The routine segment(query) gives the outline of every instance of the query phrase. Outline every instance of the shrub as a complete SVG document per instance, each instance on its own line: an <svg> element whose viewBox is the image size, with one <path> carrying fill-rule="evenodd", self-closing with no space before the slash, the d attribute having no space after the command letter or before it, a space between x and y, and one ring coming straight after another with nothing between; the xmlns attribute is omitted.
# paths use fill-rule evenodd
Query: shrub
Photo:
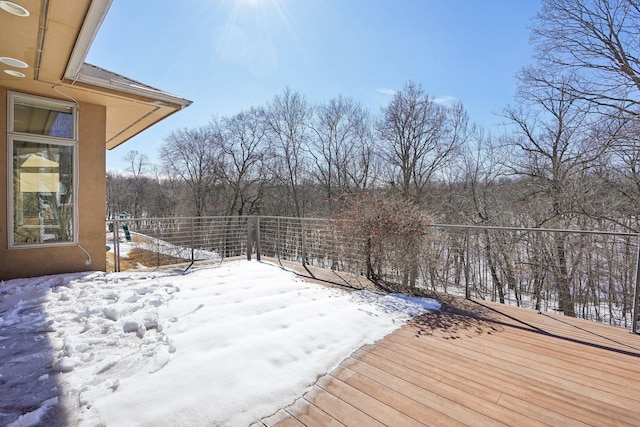
<svg viewBox="0 0 640 427"><path fill-rule="evenodd" d="M366 276L377 284L408 287L413 291L418 273L418 255L425 242L429 224L425 214L409 201L391 198L376 194L361 194L346 202L341 210L335 223L344 238L361 242L359 246L359 254L366 266Z"/></svg>

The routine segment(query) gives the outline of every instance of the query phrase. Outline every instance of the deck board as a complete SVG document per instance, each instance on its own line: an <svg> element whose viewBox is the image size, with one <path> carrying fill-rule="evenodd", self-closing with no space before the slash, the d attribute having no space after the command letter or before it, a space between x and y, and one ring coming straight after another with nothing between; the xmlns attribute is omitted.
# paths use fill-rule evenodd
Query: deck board
<svg viewBox="0 0 640 427"><path fill-rule="evenodd" d="M295 412L296 416L290 416L290 418L300 420L301 423L308 427L343 427L343 424L311 403L303 399L298 402L299 411Z"/></svg>
<svg viewBox="0 0 640 427"><path fill-rule="evenodd" d="M533 353L531 358L516 356L507 352L511 347L507 346L505 350L489 343L477 344L462 340L452 343L446 343L436 342L434 346L439 345L441 350L445 351L452 350L446 347L455 347L455 356L468 358L479 369L485 368L498 371L502 370L511 373L515 376L520 376L528 382L544 383L554 388L566 389L576 393L580 393L587 388L590 394L597 390L601 394L615 394L618 399L626 399L624 395L615 393L615 390L624 390L624 386L617 386L614 380L623 380L619 377L614 377L606 372L600 372L601 375L608 375L611 381L594 378L593 373L595 369L583 369L577 364L572 364L565 362L564 369L549 366L539 354Z"/></svg>
<svg viewBox="0 0 640 427"><path fill-rule="evenodd" d="M320 387L316 386L309 394L307 399L324 412L346 426L361 426L382 427L384 425L373 417L355 407L347 401ZM373 413L377 412L376 404L369 409L369 412Z"/></svg>
<svg viewBox="0 0 640 427"><path fill-rule="evenodd" d="M423 427L424 425L405 413L370 395L373 390L366 387L356 387L335 377L328 376L318 382L321 388L353 406L359 410L366 413L384 425L390 425L395 424L410 427Z"/></svg>
<svg viewBox="0 0 640 427"><path fill-rule="evenodd" d="M286 417L264 425L283 427L299 425L389 426L402 425L508 425L529 426L556 425L640 426L640 337L620 328L533 310L482 301L448 298L440 312L418 317L374 345L360 349L333 371L320 378L311 391L285 410Z"/></svg>
<svg viewBox="0 0 640 427"><path fill-rule="evenodd" d="M357 372L343 366L341 376L347 375L345 381L350 385L359 389L368 394L372 397L384 403L397 409L408 416L410 419L403 422L404 425L412 425L423 426L425 425L417 420L436 419L443 424L451 425L456 423L453 419L414 399L411 393L412 389L408 383L400 381L395 377L386 375L384 371L376 371L373 376L369 372L361 370L366 364L358 364L354 367L361 369Z"/></svg>
<svg viewBox="0 0 640 427"><path fill-rule="evenodd" d="M525 366L513 364L505 367L502 361L468 351L460 352L457 346L461 345L461 340L448 345L457 351L447 352L432 346L428 348L417 348L394 346L394 350L420 361L437 364L442 367L450 365L452 370L460 370L470 381L479 381L494 388L499 392L520 398L536 406L536 417L541 413L540 409L565 414L571 410L577 410L576 420L586 422L601 418L599 413L589 413L593 407L598 406L608 409L608 405L598 405L599 401L593 397L593 392L588 385L577 384L561 376L548 376L544 372L536 371ZM622 400L601 393L599 398L604 399L610 398L609 402L616 405ZM387 348L387 343L380 343L381 347ZM452 358L456 358L456 363L451 365ZM570 403L570 407L565 407L564 402ZM424 368L427 372L431 369L426 365ZM402 359L405 365L409 363L406 359ZM584 396L585 392L590 394Z"/></svg>

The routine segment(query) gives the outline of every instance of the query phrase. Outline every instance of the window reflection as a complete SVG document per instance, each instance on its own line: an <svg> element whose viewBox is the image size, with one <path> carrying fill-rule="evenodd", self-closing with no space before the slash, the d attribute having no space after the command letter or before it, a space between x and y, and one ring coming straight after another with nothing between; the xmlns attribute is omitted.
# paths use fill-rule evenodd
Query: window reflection
<svg viewBox="0 0 640 427"><path fill-rule="evenodd" d="M72 139L74 135L73 107L69 105L36 98L18 96L14 96L13 123L13 132L33 134Z"/></svg>
<svg viewBox="0 0 640 427"><path fill-rule="evenodd" d="M48 243L73 241L73 146L50 144L29 141L15 140L13 144L14 198L14 243Z"/></svg>

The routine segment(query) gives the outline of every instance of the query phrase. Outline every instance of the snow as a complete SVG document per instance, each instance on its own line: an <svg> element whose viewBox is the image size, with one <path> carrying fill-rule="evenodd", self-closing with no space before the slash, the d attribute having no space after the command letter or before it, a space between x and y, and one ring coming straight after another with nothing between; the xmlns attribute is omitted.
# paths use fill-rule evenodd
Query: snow
<svg viewBox="0 0 640 427"><path fill-rule="evenodd" d="M17 426L51 425L106 426L210 425L246 426L293 403L321 377L360 347L376 341L398 328L413 315L440 309L438 301L340 289L302 281L292 273L269 263L237 261L193 268L185 275L181 271L105 273L97 272L18 279L0 283L0 425Z"/></svg>
<svg viewBox="0 0 640 427"><path fill-rule="evenodd" d="M187 246L176 245L169 242L132 231L130 231L130 235L133 241L127 241L122 231L119 235L118 244L119 255L124 258L128 257L131 250L136 249L141 249L160 254L172 256L177 258L190 259L192 256L192 249ZM221 258L219 254L215 252L198 249L193 249L193 256L194 260L215 260ZM110 249L115 247L115 238L112 232L106 232L107 245Z"/></svg>

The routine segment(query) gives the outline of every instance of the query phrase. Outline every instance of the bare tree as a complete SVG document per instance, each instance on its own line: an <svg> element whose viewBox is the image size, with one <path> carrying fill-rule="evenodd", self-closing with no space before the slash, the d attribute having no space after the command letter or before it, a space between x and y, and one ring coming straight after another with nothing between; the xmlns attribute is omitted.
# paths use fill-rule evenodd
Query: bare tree
<svg viewBox="0 0 640 427"><path fill-rule="evenodd" d="M119 214L124 208L124 200L126 197L126 184L124 178L119 174L112 172L108 172L106 178L106 203L107 207L106 218L117 218Z"/></svg>
<svg viewBox="0 0 640 427"><path fill-rule="evenodd" d="M305 211L305 199L302 185L306 174L305 164L306 160L305 154L307 150L309 125L311 118L311 109L303 96L286 88L282 95L276 95L267 107L265 116L270 148L270 154L269 169L275 180L285 188L288 196L288 202L292 204L294 213L297 217L302 217Z"/></svg>
<svg viewBox="0 0 640 427"><path fill-rule="evenodd" d="M461 103L450 109L436 102L425 93L421 86L409 81L404 87L403 91L396 93L383 112L383 116L376 126L382 144L381 151L384 158L392 168L390 180L393 186L398 188L402 197L420 204L423 201L428 183L454 155L466 137L468 119Z"/></svg>
<svg viewBox="0 0 640 427"><path fill-rule="evenodd" d="M593 170L607 149L607 145L593 138L593 130L597 128L587 104L574 96L571 90L566 91L550 86L541 85L539 81L522 80L519 95L521 105L519 109L510 108L506 109L506 116L515 125L516 133L511 142L515 150L511 165L513 173L526 177L531 189L531 195L542 196L535 199L539 207L540 201L546 202L546 209L538 209L537 227L546 224L558 228L569 228L576 215L581 214L579 199L588 197L589 189L584 178L588 171ZM574 300L571 290L572 273L568 264L567 235L557 232L551 256L559 297L560 308L566 315L575 316Z"/></svg>
<svg viewBox="0 0 640 427"><path fill-rule="evenodd" d="M474 224L485 225L503 225L509 212L508 203L508 192L503 188L499 186L499 180L505 176L505 170L504 166L507 149L501 149L494 144L489 136L485 136L482 131L478 130L472 143L463 149L464 172L463 191L456 192L460 201L457 206L457 210L469 216L468 220ZM513 285L512 281L506 281L504 272L513 271L512 263L509 255L506 250L508 246L505 236L495 232L491 233L485 228L481 233L484 254L494 288L497 292L500 303L505 303L505 283Z"/></svg>
<svg viewBox="0 0 640 427"><path fill-rule="evenodd" d="M634 115L640 114L640 45L637 41L640 37L640 2L636 0L544 0L537 22L533 30L533 41L536 49L539 66L547 71L545 74L534 73L535 78L544 79L546 83L564 91L569 91L573 97L588 101L606 109L610 108ZM572 79L558 81L553 76L571 75Z"/></svg>
<svg viewBox="0 0 640 427"><path fill-rule="evenodd" d="M185 129L172 132L165 140L164 144L160 149L160 157L168 174L179 177L188 187L191 191L193 200L193 213L197 216L207 215L207 201L219 175L220 159L220 145L216 139L217 137L210 127L199 127L201 128Z"/></svg>
<svg viewBox="0 0 640 427"><path fill-rule="evenodd" d="M504 213L508 212L508 196L500 185L500 181L506 177L507 171L505 164L508 157L509 147L500 146L493 141L491 135L485 134L483 129L477 128L469 144L465 145L461 151L461 166L463 170L458 180L462 190L455 193L459 201L453 208L466 217L463 221L481 225L499 225L506 222Z"/></svg>
<svg viewBox="0 0 640 427"><path fill-rule="evenodd" d="M340 96L316 107L315 119L311 127L313 131L310 144L310 155L315 165L310 172L320 185L322 189L329 208L329 214L333 214L335 201L345 194L353 192L359 192L369 188L373 180L375 163L374 156L375 150L373 144L369 114L362 106L351 99Z"/></svg>
<svg viewBox="0 0 640 427"><path fill-rule="evenodd" d="M131 215L137 218L141 216L142 212L142 208L145 191L145 185L147 182L145 175L149 170L150 165L147 155L136 150L132 150L127 153L123 159L127 164L126 171L131 174L133 187L133 193L131 196L133 199Z"/></svg>
<svg viewBox="0 0 640 427"><path fill-rule="evenodd" d="M231 117L213 121L212 126L218 136L224 160L220 171L227 193L227 215L237 214L241 216L254 209L258 203L262 194L261 190L265 177L263 162L265 157L266 147L266 130L264 124L264 110L256 108L252 108L245 112L241 112Z"/></svg>
<svg viewBox="0 0 640 427"><path fill-rule="evenodd" d="M598 126L598 133L592 139L609 148L603 154L597 180L592 176L584 177L595 186L600 186L598 197L586 200L582 210L591 216L634 230L639 229L635 220L638 211L637 162L640 96L640 2L636 0L545 0L533 30L533 40L537 55L538 63L536 68L530 68L523 71L524 78L539 86L551 87L568 93L574 98L585 101L592 111L605 116ZM612 193L617 194L619 198L607 197Z"/></svg>
<svg viewBox="0 0 640 427"><path fill-rule="evenodd" d="M616 120L612 118L611 133L615 132L609 152L603 158L601 166L598 170L597 177L601 186L599 197L595 198L593 204L597 203L602 206L593 216L599 219L604 219L608 222L632 232L640 232L640 123L636 120Z"/></svg>
<svg viewBox="0 0 640 427"><path fill-rule="evenodd" d="M149 179L152 184L152 188L148 197L150 199L146 208L152 217L166 217L175 216L177 206L178 206L179 197L177 196L180 192L178 187L185 184L180 183L176 184L174 180L172 180L163 173L162 166L158 165L152 165L151 172Z"/></svg>

